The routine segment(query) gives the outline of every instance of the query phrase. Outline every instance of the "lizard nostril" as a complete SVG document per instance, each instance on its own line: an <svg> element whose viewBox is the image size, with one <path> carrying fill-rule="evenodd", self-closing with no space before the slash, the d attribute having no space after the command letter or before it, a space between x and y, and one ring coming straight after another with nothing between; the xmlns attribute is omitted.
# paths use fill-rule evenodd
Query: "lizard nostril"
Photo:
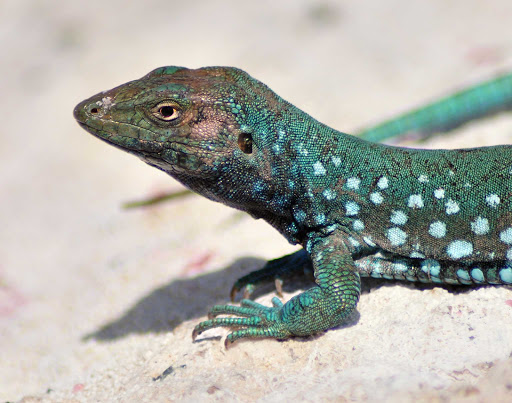
<svg viewBox="0 0 512 403"><path fill-rule="evenodd" d="M97 107L92 107L94 108L91 108L89 112L94 115L99 113L99 111Z"/></svg>

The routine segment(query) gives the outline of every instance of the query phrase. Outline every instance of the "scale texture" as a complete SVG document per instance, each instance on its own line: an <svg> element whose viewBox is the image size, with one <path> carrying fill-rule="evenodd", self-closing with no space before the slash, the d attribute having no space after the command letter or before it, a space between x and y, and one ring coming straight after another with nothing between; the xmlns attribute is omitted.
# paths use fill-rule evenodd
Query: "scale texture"
<svg viewBox="0 0 512 403"><path fill-rule="evenodd" d="M512 147L505 146L452 150L426 150L394 147L371 142L339 132L321 123L281 98L264 85L239 69L227 67L211 67L194 70L178 67L162 67L141 78L96 95L77 105L73 114L84 129L101 139L141 158L144 162L166 172L197 193L265 220L280 232L290 243L303 245L303 250L270 262L263 269L242 278L233 286L232 295L243 289L248 294L258 286L309 269L314 273L316 286L284 303L275 297L271 308L244 298L239 306L224 305L212 307L211 318L195 327L194 337L208 329L221 326L234 328L225 341L229 343L243 337L271 337L279 339L315 334L340 325L356 306L360 292L360 276L451 284L512 284Z"/></svg>

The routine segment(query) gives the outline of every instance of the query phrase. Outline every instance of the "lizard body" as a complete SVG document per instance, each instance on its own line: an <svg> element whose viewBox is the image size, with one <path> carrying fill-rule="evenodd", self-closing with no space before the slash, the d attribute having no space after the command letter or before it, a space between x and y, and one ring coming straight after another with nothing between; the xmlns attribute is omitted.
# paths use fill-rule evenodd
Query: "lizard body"
<svg viewBox="0 0 512 403"><path fill-rule="evenodd" d="M270 262L263 269L238 280L233 291L251 288L285 272L299 271L306 265L312 267L317 285L283 304L275 297L270 308L245 299L237 306L213 306L209 316L228 314L236 317L211 318L195 327L194 336L210 328L221 326L236 328L225 340L231 342L244 337L273 337L279 339L314 334L340 325L356 306L360 292L360 276L455 284L512 284L512 146L502 146L453 150L424 150L389 146L370 142L337 131L321 123L281 98L266 86L237 68L213 67L194 70L178 67L162 67L141 78L96 95L77 105L73 114L84 129L106 142L138 156L147 163L166 172L199 194L266 220L290 242L305 247L301 251Z"/></svg>

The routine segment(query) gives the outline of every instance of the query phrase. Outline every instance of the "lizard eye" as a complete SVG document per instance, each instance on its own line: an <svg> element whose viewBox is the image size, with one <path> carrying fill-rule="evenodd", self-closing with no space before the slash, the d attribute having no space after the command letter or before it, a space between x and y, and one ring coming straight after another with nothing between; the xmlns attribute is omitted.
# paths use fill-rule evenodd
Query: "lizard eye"
<svg viewBox="0 0 512 403"><path fill-rule="evenodd" d="M161 120L167 121L171 121L176 119L180 116L179 110L176 104L169 102L162 102L155 107L152 111L153 115L157 118Z"/></svg>
<svg viewBox="0 0 512 403"><path fill-rule="evenodd" d="M239 137L238 138L238 145L241 151L247 154L251 154L252 152L252 148L253 140L251 134L247 133L240 133Z"/></svg>

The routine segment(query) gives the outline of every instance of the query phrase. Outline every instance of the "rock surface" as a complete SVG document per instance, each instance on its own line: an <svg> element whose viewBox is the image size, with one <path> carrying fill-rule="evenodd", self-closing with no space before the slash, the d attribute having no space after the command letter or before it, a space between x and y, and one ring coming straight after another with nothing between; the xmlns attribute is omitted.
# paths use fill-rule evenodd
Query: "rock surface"
<svg viewBox="0 0 512 403"><path fill-rule="evenodd" d="M0 401L49 402L99 401L150 402L182 400L271 401L510 401L512 397L512 290L491 287L462 291L394 283L367 283L355 316L342 328L309 340L239 342L227 351L223 346L224 330L206 332L197 343L191 343L191 331L212 304L226 302L231 285L237 277L261 266L264 260L282 255L295 249L269 226L196 196L137 210L122 210L121 203L182 188L169 177L88 135L72 120L73 105L92 94L143 75L159 65L230 65L242 68L321 121L347 133L469 84L512 68L511 1L504 0L348 2L300 0L245 2L212 0L186 2L155 0L142 2L98 1L77 2L6 0L0 6L0 74L2 124L0 128ZM491 118L429 141L424 146L456 148L512 142L511 114ZM257 298L261 303L270 303L272 291ZM285 300L298 290L286 289Z"/></svg>

